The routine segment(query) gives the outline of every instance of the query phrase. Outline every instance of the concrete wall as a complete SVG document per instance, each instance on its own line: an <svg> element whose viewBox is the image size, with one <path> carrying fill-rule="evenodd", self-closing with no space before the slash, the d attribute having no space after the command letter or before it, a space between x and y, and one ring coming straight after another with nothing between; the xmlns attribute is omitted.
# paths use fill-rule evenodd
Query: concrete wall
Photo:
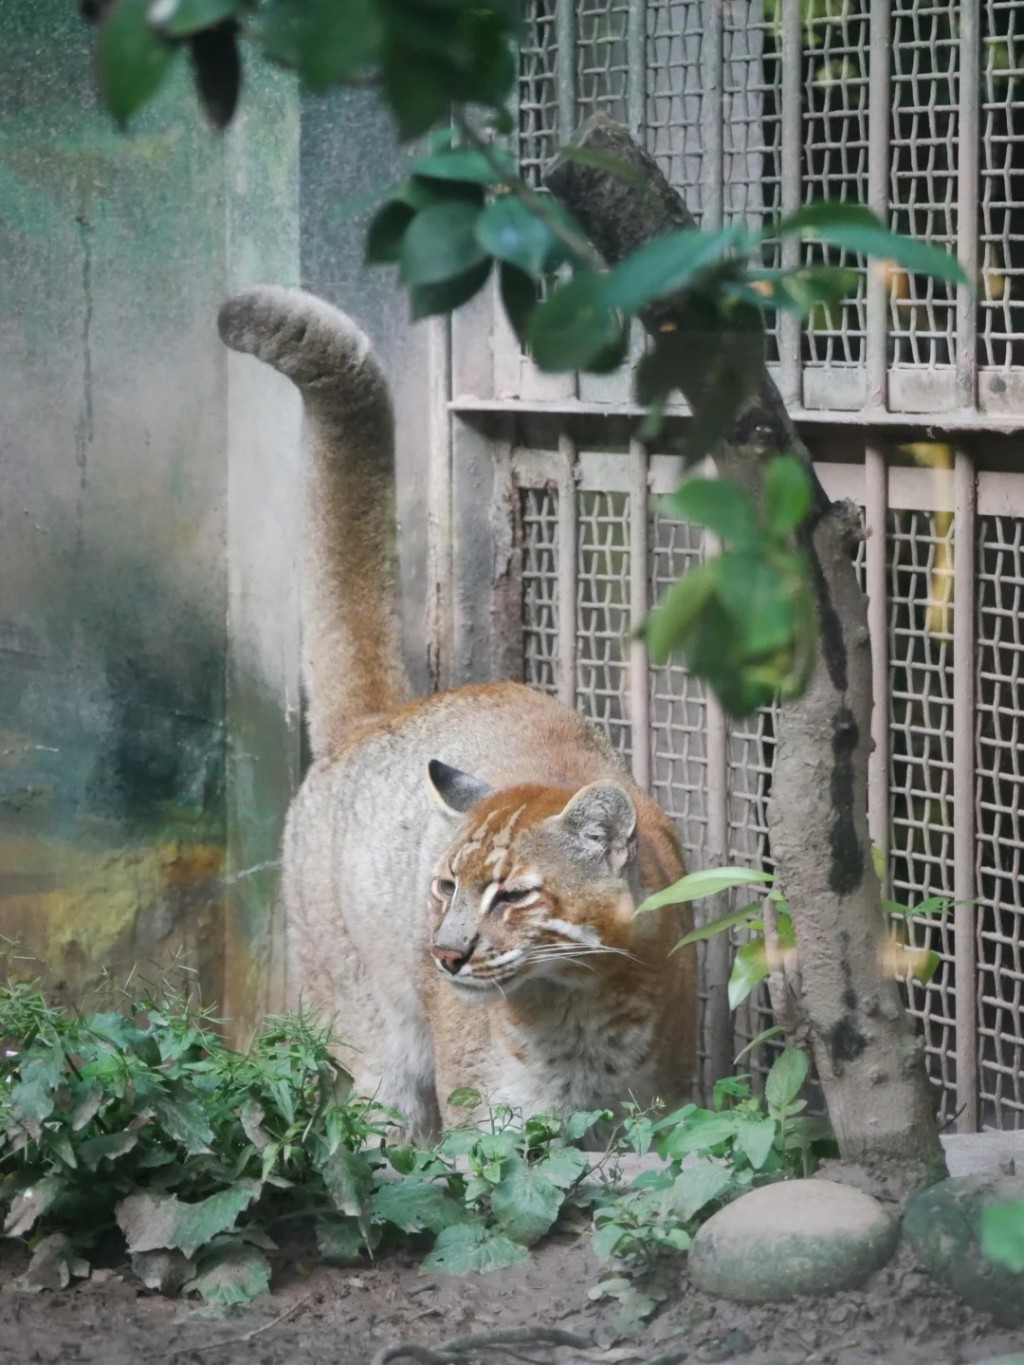
<svg viewBox="0 0 1024 1365"><path fill-rule="evenodd" d="M359 316L390 358L409 356L396 295L357 267L358 224L338 225L339 203L392 180L398 162L384 120L363 101L301 105L290 79L263 68L248 73L241 117L225 139L204 127L183 64L153 106L122 136L96 108L89 55L91 35L64 0L43 0L0 10L0 725L0 931L42 962L53 987L73 999L140 963L167 963L180 949L209 999L223 1000L242 1026L280 996L275 866L283 812L301 772L296 573L299 412L291 386L223 349L215 332L216 308L230 288L259 279L309 283ZM413 541L405 580L423 588Z"/></svg>

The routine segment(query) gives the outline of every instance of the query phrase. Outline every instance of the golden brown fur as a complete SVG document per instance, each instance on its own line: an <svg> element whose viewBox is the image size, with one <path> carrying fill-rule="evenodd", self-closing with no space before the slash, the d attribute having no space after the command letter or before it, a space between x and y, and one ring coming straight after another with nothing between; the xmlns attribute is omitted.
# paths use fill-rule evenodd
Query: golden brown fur
<svg viewBox="0 0 1024 1365"><path fill-rule="evenodd" d="M588 1109L662 1097L671 1104L687 1097L693 1068L696 1001L693 950L669 953L690 921L674 909L635 916L636 903L680 877L684 863L672 822L630 780L604 736L571 709L516 683L476 686L408 703L396 643L391 555L392 423L387 386L365 338L346 316L301 292L261 287L227 302L219 320L226 344L260 357L294 379L305 397L312 460L307 490L304 672L315 761L289 814L283 857L290 995L339 1016L341 1053L359 1088L401 1111L415 1137L428 1138L448 1118L447 1095L461 1085L528 1112Z"/></svg>

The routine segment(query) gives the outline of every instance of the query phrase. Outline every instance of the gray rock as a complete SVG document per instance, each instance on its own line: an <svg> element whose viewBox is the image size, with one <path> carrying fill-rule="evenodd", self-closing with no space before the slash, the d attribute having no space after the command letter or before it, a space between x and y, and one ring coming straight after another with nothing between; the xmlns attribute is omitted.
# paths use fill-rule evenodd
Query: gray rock
<svg viewBox="0 0 1024 1365"><path fill-rule="evenodd" d="M952 1177L915 1194L908 1202L904 1218L904 1237L924 1266L941 1283L950 1288L974 1308L988 1312L1001 1325L1011 1327L1024 1326L1024 1275L990 1263L980 1251L979 1233L982 1210L992 1204L1024 1199L1024 1177L1012 1176L977 1175Z"/></svg>
<svg viewBox="0 0 1024 1365"><path fill-rule="evenodd" d="M694 1283L706 1292L742 1302L779 1302L803 1295L822 1295L857 1287L889 1260L897 1241L897 1227L874 1198L850 1187L819 1179L784 1181L750 1191L711 1217L697 1232L689 1253L689 1272Z"/></svg>

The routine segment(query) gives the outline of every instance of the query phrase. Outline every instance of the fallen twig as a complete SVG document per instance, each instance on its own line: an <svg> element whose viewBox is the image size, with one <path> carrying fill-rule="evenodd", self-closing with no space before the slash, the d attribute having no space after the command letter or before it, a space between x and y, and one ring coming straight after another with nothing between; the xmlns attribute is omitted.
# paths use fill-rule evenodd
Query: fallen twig
<svg viewBox="0 0 1024 1365"><path fill-rule="evenodd" d="M556 1328L538 1327L519 1327L493 1330L456 1337L432 1347L415 1343L386 1346L376 1353L370 1365L388 1365L392 1362L404 1359L419 1361L423 1365L466 1365L476 1350L530 1345L570 1346L583 1349L592 1349L592 1342L576 1334Z"/></svg>
<svg viewBox="0 0 1024 1365"><path fill-rule="evenodd" d="M240 1335L225 1338L215 1341L184 1347L172 1353L172 1357L211 1350L246 1343L279 1325L295 1314L313 1298L314 1294L310 1292L298 1300L285 1311L273 1319Z"/></svg>

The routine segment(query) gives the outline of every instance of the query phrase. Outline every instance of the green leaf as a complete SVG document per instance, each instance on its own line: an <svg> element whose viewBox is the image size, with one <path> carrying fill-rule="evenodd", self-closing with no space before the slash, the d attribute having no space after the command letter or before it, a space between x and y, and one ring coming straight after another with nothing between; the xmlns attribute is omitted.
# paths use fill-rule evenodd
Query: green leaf
<svg viewBox="0 0 1024 1365"><path fill-rule="evenodd" d="M210 27L234 16L239 7L239 0L151 0L148 11L148 22L163 34L173 38L181 38Z"/></svg>
<svg viewBox="0 0 1024 1365"><path fill-rule="evenodd" d="M779 539L786 537L805 520L813 503L810 476L802 461L794 455L784 455L771 460L764 476L764 511L765 527L769 536Z"/></svg>
<svg viewBox="0 0 1024 1365"><path fill-rule="evenodd" d="M251 31L270 56L297 70L310 90L322 90L346 79L378 58L384 37L380 7L371 0L277 0L271 0L252 18Z"/></svg>
<svg viewBox="0 0 1024 1365"><path fill-rule="evenodd" d="M595 1232L591 1242L591 1250L600 1259L608 1259L615 1255L620 1243L630 1235L631 1230L626 1226L616 1221L604 1222Z"/></svg>
<svg viewBox="0 0 1024 1365"><path fill-rule="evenodd" d="M439 1186L429 1182L409 1177L402 1180L384 1183L375 1190L370 1200L371 1216L375 1222L392 1224L404 1233L414 1233L424 1231L439 1232L445 1228L467 1220L468 1215L465 1207Z"/></svg>
<svg viewBox="0 0 1024 1365"><path fill-rule="evenodd" d="M980 1228L980 1241L983 1254L990 1260L1018 1274L1024 1272L1024 1199L1002 1204L990 1205L982 1210Z"/></svg>
<svg viewBox="0 0 1024 1365"><path fill-rule="evenodd" d="M613 1116L611 1110L595 1110L593 1111L578 1111L572 1114L566 1122L565 1129L566 1140L571 1143L580 1141L594 1127L599 1123L611 1122Z"/></svg>
<svg viewBox="0 0 1024 1365"><path fill-rule="evenodd" d="M823 202L809 205L782 221L776 230L779 237L798 235L855 253L882 258L913 272L924 274L955 284L968 284L967 276L954 256L925 242L890 232L871 211L860 205Z"/></svg>
<svg viewBox="0 0 1024 1365"><path fill-rule="evenodd" d="M667 1132L659 1143L659 1150L666 1159L680 1160L694 1152L709 1152L734 1138L738 1120L732 1113L714 1114L709 1111L700 1111L675 1129Z"/></svg>
<svg viewBox="0 0 1024 1365"><path fill-rule="evenodd" d="M264 1251L238 1238L222 1243L207 1251L200 1260L195 1277L183 1286L183 1293L198 1292L206 1302L220 1306L228 1306L249 1302L268 1290L270 1281L270 1265Z"/></svg>
<svg viewBox="0 0 1024 1365"><path fill-rule="evenodd" d="M776 1025L768 1028L759 1033L738 1052L734 1058L734 1064L738 1064L741 1059L749 1053L773 1038L781 1035L785 1032L782 1027Z"/></svg>
<svg viewBox="0 0 1024 1365"><path fill-rule="evenodd" d="M464 273L435 284L414 285L409 289L411 320L416 321L428 316L453 312L477 294L487 281L491 267L491 260L486 260Z"/></svg>
<svg viewBox="0 0 1024 1365"><path fill-rule="evenodd" d="M491 1209L501 1228L512 1240L523 1245L531 1245L550 1229L560 1213L563 1196L561 1191L552 1181L518 1157L511 1164L511 1168L490 1192Z"/></svg>
<svg viewBox="0 0 1024 1365"><path fill-rule="evenodd" d="M540 299L539 289L535 281L527 274L503 261L500 266L500 294L507 318L521 347L525 347L530 318Z"/></svg>
<svg viewBox="0 0 1024 1365"><path fill-rule="evenodd" d="M527 331L527 339L536 362L542 370L555 373L586 369L623 342L623 329L619 317L605 302L603 277L593 272L579 272L567 283L559 286L549 298L533 311Z"/></svg>
<svg viewBox="0 0 1024 1365"><path fill-rule="evenodd" d="M736 952L728 984L728 997L730 1009L734 1010L748 997L755 987L769 975L769 971L763 939L758 938L742 945Z"/></svg>
<svg viewBox="0 0 1024 1365"><path fill-rule="evenodd" d="M477 148L458 148L412 159L409 164L409 170L416 175L431 179L452 180L489 186L517 176L516 163L510 154L501 146L493 146L487 154Z"/></svg>
<svg viewBox="0 0 1024 1365"><path fill-rule="evenodd" d="M807 1054L800 1049L787 1047L775 1061L765 1081L765 1098L770 1110L780 1111L785 1109L798 1095L806 1079L809 1069L809 1059Z"/></svg>
<svg viewBox="0 0 1024 1365"><path fill-rule="evenodd" d="M178 50L162 39L149 22L148 15L151 0L117 0L104 18L98 39L97 56L101 96L107 109L121 127L152 98L163 81Z"/></svg>
<svg viewBox="0 0 1024 1365"><path fill-rule="evenodd" d="M335 1149L319 1167L329 1196L339 1212L351 1216L359 1216L364 1213L372 1184L372 1170L366 1153L352 1151L343 1146Z"/></svg>
<svg viewBox="0 0 1024 1365"><path fill-rule="evenodd" d="M481 211L474 205L457 199L431 206L419 212L404 234L400 254L401 279L407 284L422 285L437 284L462 275L485 260L485 253L476 240L475 230Z"/></svg>
<svg viewBox="0 0 1024 1365"><path fill-rule="evenodd" d="M30 1233L38 1220L67 1189L64 1179L56 1176L48 1176L31 1184L28 1188L19 1192L13 1199L3 1227L4 1235L11 1237L23 1237Z"/></svg>
<svg viewBox="0 0 1024 1365"><path fill-rule="evenodd" d="M315 1229L318 1247L325 1260L332 1261L351 1261L359 1258L366 1245L363 1234L356 1219L324 1219L316 1220Z"/></svg>
<svg viewBox="0 0 1024 1365"><path fill-rule="evenodd" d="M774 561L757 552L740 551L723 554L715 561L718 598L731 619L734 630L733 648L740 659L752 659L782 651L791 643L795 626L796 609L791 592L791 584Z"/></svg>
<svg viewBox="0 0 1024 1365"><path fill-rule="evenodd" d="M400 258L402 242L409 225L415 217L415 210L406 203L399 200L390 200L381 207L371 221L367 230L364 251L364 264L396 263Z"/></svg>
<svg viewBox="0 0 1024 1365"><path fill-rule="evenodd" d="M563 1191L574 1184L591 1169L591 1164L584 1153L573 1147L552 1147L542 1160L537 1163L534 1168L537 1174L541 1176Z"/></svg>
<svg viewBox="0 0 1024 1365"><path fill-rule="evenodd" d="M719 933L740 925L750 925L755 922L762 909L762 902L751 902L728 914L717 918L693 930L682 938L671 951L674 952L693 943L708 939Z"/></svg>
<svg viewBox="0 0 1024 1365"><path fill-rule="evenodd" d="M676 515L713 531L723 542L741 547L747 547L758 543L760 536L757 514L753 502L741 488L730 480L720 479L691 478L666 500L667 507Z"/></svg>
<svg viewBox="0 0 1024 1365"><path fill-rule="evenodd" d="M710 563L700 565L686 573L674 583L662 601L649 616L644 628L648 648L652 661L659 665L665 663L676 648L683 647L692 629L716 590L716 574Z"/></svg>
<svg viewBox="0 0 1024 1365"><path fill-rule="evenodd" d="M735 1144L738 1150L742 1152L755 1170L760 1170L767 1160L773 1148L775 1138L779 1130L778 1121L772 1117L742 1117L739 1121L736 1134Z"/></svg>
<svg viewBox="0 0 1024 1365"><path fill-rule="evenodd" d="M749 238L745 225L737 224L720 231L711 233L693 229L685 229L656 240L634 252L605 277L605 298L607 305L634 315L651 302L675 293L687 287L708 267L717 264L736 247Z"/></svg>
<svg viewBox="0 0 1024 1365"><path fill-rule="evenodd" d="M704 1160L689 1166L680 1173L672 1186L672 1204L681 1221L688 1222L711 1202L720 1197L729 1186L732 1178L730 1168L717 1162Z"/></svg>
<svg viewBox="0 0 1024 1365"><path fill-rule="evenodd" d="M154 1115L168 1136L182 1144L190 1155L197 1155L208 1152L215 1139L215 1134L200 1100L180 1101L168 1097L155 1100L153 1104Z"/></svg>
<svg viewBox="0 0 1024 1365"><path fill-rule="evenodd" d="M423 1261L422 1270L458 1275L474 1272L486 1273L525 1263L529 1256L527 1249L504 1236L481 1225L464 1223L444 1229L439 1235L433 1249Z"/></svg>
<svg viewBox="0 0 1024 1365"><path fill-rule="evenodd" d="M533 278L540 278L549 268L560 251L561 243L545 220L513 195L504 195L495 199L484 211L476 224L476 238L482 249L495 258L515 266Z"/></svg>
<svg viewBox="0 0 1024 1365"><path fill-rule="evenodd" d="M138 1194L129 1196L116 1206L116 1219L131 1252L171 1248L180 1249L188 1258L218 1235L233 1228L238 1216L259 1196L261 1188L259 1181L245 1179L196 1203L185 1203L172 1195Z"/></svg>
<svg viewBox="0 0 1024 1365"><path fill-rule="evenodd" d="M482 1104L483 1097L480 1091L472 1087L457 1087L448 1097L448 1106L468 1111L474 1110Z"/></svg>
<svg viewBox="0 0 1024 1365"><path fill-rule="evenodd" d="M38 1125L52 1114L55 1103L55 1094L64 1077L64 1052L59 1046L53 1046L42 1055L35 1055L22 1062L20 1069L20 1080L12 1087L10 1092L15 1116L37 1137L39 1132Z"/></svg>
<svg viewBox="0 0 1024 1365"><path fill-rule="evenodd" d="M688 874L668 888L649 897L637 908L637 913L660 908L664 905L688 903L741 886L773 882L772 874L754 869L735 866L699 870ZM715 921L694 934L705 937L738 922L748 914L750 907L745 907L743 912L739 911ZM694 935L688 935L684 943L694 941Z"/></svg>
<svg viewBox="0 0 1024 1365"><path fill-rule="evenodd" d="M95 1171L102 1160L107 1159L113 1161L135 1149L138 1142L137 1134L130 1131L123 1131L106 1134L102 1134L82 1142L77 1148L79 1159L88 1170Z"/></svg>
<svg viewBox="0 0 1024 1365"><path fill-rule="evenodd" d="M629 164L616 157L593 148L569 143L556 146L553 156L561 160L598 169L635 185L642 186L645 182L644 174L640 169Z"/></svg>

